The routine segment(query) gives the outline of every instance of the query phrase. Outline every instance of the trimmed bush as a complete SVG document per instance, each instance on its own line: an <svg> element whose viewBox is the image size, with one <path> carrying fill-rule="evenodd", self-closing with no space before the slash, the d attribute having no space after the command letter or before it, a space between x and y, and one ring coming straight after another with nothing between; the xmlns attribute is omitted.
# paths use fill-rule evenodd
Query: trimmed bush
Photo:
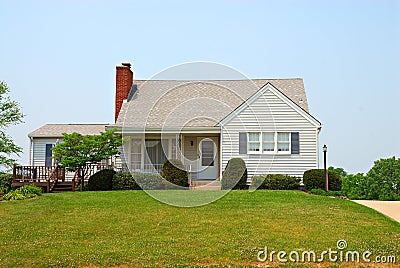
<svg viewBox="0 0 400 268"><path fill-rule="evenodd" d="M115 190L139 190L141 189L139 185L136 182L131 173L117 173L113 176L112 183L112 189Z"/></svg>
<svg viewBox="0 0 400 268"><path fill-rule="evenodd" d="M91 191L104 191L111 190L112 188L112 184L113 176L117 173L113 170L109 169L104 169L94 174L89 178L88 185L88 189Z"/></svg>
<svg viewBox="0 0 400 268"><path fill-rule="evenodd" d="M163 179L159 174L151 174L133 173L135 174L127 173L116 173L113 178L113 185L112 189L115 190L158 190L164 188Z"/></svg>
<svg viewBox="0 0 400 268"><path fill-rule="evenodd" d="M247 170L246 165L243 159L241 158L233 158L229 160L225 169L222 176L222 180L221 185L223 190L232 189L246 189L248 188L247 183Z"/></svg>
<svg viewBox="0 0 400 268"><path fill-rule="evenodd" d="M188 180L188 173L185 168L185 167L182 162L178 159L167 159L163 165L162 172L162 177L167 181L177 186L188 187L189 187Z"/></svg>
<svg viewBox="0 0 400 268"><path fill-rule="evenodd" d="M13 176L12 174L8 174L0 173L0 194L1 194L9 192L12 188L12 182Z"/></svg>
<svg viewBox="0 0 400 268"><path fill-rule="evenodd" d="M312 169L304 172L303 179L304 186L309 190L314 189L320 189L324 190L325 179L324 176L324 170L322 169ZM329 190L336 191L340 191L342 182L340 175L334 171L329 171L328 169L328 177L329 185L328 183Z"/></svg>
<svg viewBox="0 0 400 268"><path fill-rule="evenodd" d="M137 173L133 175L133 177L138 185L139 185L139 189L148 190L157 190L164 189L164 181L161 175L157 174L151 174Z"/></svg>
<svg viewBox="0 0 400 268"><path fill-rule="evenodd" d="M300 186L300 183L301 179L296 177L280 174L266 174L268 175L254 176L252 177L251 188L254 189L280 190L298 190Z"/></svg>

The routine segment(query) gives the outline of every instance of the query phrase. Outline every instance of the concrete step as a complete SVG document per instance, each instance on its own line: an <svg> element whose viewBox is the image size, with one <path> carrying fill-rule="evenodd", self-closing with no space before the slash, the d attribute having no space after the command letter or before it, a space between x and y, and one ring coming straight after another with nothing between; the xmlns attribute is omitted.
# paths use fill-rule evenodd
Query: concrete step
<svg viewBox="0 0 400 268"><path fill-rule="evenodd" d="M191 190L220 190L220 181L218 180L210 181L212 180L193 180L190 187Z"/></svg>

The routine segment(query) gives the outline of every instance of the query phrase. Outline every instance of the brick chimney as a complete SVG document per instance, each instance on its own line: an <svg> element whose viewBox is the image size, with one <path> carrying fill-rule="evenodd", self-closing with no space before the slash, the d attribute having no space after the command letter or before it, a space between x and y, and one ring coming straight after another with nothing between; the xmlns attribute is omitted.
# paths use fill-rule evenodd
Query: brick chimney
<svg viewBox="0 0 400 268"><path fill-rule="evenodd" d="M121 66L116 66L116 88L115 109L115 122L116 122L124 100L128 98L128 95L132 86L133 82L133 73L130 68L131 68L131 64L129 63L122 63Z"/></svg>

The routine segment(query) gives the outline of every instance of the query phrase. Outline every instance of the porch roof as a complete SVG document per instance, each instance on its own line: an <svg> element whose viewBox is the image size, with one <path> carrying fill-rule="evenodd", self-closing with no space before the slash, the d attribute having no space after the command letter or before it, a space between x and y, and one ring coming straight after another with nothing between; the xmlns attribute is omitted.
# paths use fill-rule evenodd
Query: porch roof
<svg viewBox="0 0 400 268"><path fill-rule="evenodd" d="M83 135L97 135L105 131L108 124L47 124L43 126L28 134L28 137L37 138L59 138L63 137L63 133L71 134L71 133L75 132L79 133Z"/></svg>
<svg viewBox="0 0 400 268"><path fill-rule="evenodd" d="M293 79L265 79L243 80L214 80L192 81L170 80L135 80L131 91L130 98L123 104L115 126L122 128L155 129L181 127L214 127L222 120L253 95L267 84L270 83L298 106L308 113L308 104L302 78L295 78Z"/></svg>

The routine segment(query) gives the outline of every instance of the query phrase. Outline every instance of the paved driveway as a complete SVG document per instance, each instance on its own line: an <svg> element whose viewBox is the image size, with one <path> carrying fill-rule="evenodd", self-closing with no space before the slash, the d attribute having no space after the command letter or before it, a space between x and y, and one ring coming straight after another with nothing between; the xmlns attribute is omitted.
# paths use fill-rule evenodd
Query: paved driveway
<svg viewBox="0 0 400 268"><path fill-rule="evenodd" d="M400 201L385 201L365 200L352 200L355 202L360 204L371 208L397 221L398 222L400 222Z"/></svg>

